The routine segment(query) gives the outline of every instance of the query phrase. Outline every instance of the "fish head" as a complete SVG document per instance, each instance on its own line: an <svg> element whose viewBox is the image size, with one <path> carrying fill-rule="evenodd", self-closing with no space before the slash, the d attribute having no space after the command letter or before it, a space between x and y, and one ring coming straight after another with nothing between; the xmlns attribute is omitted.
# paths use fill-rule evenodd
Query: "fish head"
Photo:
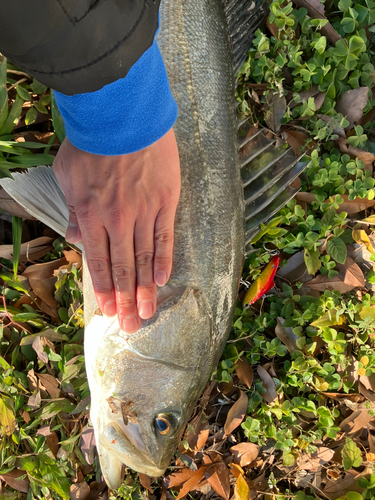
<svg viewBox="0 0 375 500"><path fill-rule="evenodd" d="M98 345L94 373L89 378L92 397L91 413L103 475L111 488L117 488L121 482L122 463L134 470L156 477L163 474L181 437L188 419L213 369L213 361L210 357L212 338L212 321L209 307L202 293L194 288L182 287L172 287L170 295L159 305L156 315L145 323L136 334L128 335L120 329L115 320ZM88 343L90 334L91 324L86 337Z"/></svg>

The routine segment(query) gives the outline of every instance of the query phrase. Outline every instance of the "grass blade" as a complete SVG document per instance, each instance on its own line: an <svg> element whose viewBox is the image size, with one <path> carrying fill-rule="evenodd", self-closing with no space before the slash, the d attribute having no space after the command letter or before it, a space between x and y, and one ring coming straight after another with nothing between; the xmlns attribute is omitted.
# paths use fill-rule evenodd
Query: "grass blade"
<svg viewBox="0 0 375 500"><path fill-rule="evenodd" d="M21 247L22 231L22 218L14 216L12 216L12 222L13 244L13 265L14 279L16 279L17 275L20 256Z"/></svg>

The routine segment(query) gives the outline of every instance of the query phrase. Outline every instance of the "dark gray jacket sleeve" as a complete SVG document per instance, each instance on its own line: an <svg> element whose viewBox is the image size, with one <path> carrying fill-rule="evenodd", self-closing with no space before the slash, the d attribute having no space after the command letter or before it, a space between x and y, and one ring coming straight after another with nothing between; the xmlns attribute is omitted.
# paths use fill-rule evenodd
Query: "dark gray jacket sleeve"
<svg viewBox="0 0 375 500"><path fill-rule="evenodd" d="M152 44L158 24L158 12L160 0L0 0L0 17L2 21L0 32L0 52L12 62L31 74L44 84L67 95L93 92L112 82L125 77L132 66Z"/></svg>

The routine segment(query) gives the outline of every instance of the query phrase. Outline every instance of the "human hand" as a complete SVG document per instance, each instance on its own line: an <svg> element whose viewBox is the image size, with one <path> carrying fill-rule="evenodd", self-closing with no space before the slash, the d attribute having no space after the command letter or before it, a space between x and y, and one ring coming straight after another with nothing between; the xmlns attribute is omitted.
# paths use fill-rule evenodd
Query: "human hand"
<svg viewBox="0 0 375 500"><path fill-rule="evenodd" d="M162 286L169 280L172 264L173 236L174 219L180 191L180 176L178 152L174 133L172 128L168 133L152 145L138 152L121 156L104 156L87 153L76 148L66 138L62 144L53 165L53 169L66 197L69 210L69 225L65 238L72 243L83 241L87 261L99 307L106 316L113 316L117 313L121 328L128 333L134 333L139 329L141 320L151 318L156 309L156 285Z"/></svg>

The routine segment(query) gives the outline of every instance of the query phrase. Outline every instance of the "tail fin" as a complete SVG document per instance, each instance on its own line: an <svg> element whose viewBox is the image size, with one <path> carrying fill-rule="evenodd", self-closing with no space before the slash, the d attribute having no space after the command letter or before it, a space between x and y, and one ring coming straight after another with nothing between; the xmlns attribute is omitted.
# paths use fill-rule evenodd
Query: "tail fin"
<svg viewBox="0 0 375 500"><path fill-rule="evenodd" d="M39 166L38 167L29 169L26 173L12 173L14 180L7 178L0 179L0 184L6 191L16 201L30 214L45 224L64 237L68 226L69 214L65 197L63 192L60 187L51 167Z"/></svg>

